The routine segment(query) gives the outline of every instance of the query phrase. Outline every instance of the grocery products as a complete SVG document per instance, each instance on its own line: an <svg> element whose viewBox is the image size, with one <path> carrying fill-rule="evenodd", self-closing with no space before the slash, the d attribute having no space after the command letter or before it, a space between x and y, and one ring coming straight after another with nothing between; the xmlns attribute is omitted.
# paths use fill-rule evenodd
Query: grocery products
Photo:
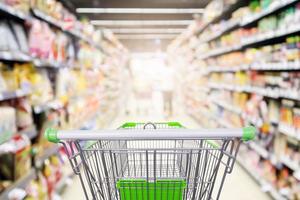
<svg viewBox="0 0 300 200"><path fill-rule="evenodd" d="M0 119L1 117L0 124L0 144L1 144L11 138L12 135L16 133L17 129L16 124L16 111L13 107L1 106L0 108L1 114Z"/></svg>
<svg viewBox="0 0 300 200"><path fill-rule="evenodd" d="M0 170L0 176L2 181L6 180L10 181L14 181L17 180L25 174L28 173L31 168L31 162L30 151L31 145L29 140L26 136L20 135L14 135L13 138L4 144L1 145L1 150L0 148L1 153L0 158L1 163Z"/></svg>
<svg viewBox="0 0 300 200"><path fill-rule="evenodd" d="M245 1L239 1L220 15L204 26L194 35L198 40L187 39L186 43L179 37L173 41L168 50L169 61L186 73L195 76L183 76L186 81L184 89L185 99L188 114L192 115L203 127L214 128L218 127L227 128L242 127L252 124L258 129L256 141L241 146L241 153L237 158L248 173L261 185L267 186L269 195L276 199L290 199L295 200L299 199L300 193L299 183L300 179L299 145L300 139L298 124L300 95L299 90L299 25L299 1L251 0L249 4ZM181 42L180 46L175 44Z"/></svg>
<svg viewBox="0 0 300 200"><path fill-rule="evenodd" d="M64 185L65 178L71 175L63 171L64 165L61 161L59 148L45 140L42 133L49 127L54 127L62 129L72 129L103 128L115 117L119 106L121 86L127 81L123 79L122 71L128 63L128 52L112 33L106 34L100 29L96 30L88 21L79 21L76 16L63 6L60 1L52 0L14 1L6 0L0 2L2 17L0 24L0 60L0 164L0 199L39 199L43 200L56 198L58 185ZM24 185L17 185L24 181ZM11 190L17 186L18 190Z"/></svg>

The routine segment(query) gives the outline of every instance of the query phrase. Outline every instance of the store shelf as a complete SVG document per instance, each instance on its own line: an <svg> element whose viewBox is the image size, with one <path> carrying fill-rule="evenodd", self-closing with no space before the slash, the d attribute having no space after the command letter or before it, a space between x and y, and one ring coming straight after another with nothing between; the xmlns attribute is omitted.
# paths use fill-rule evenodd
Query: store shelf
<svg viewBox="0 0 300 200"><path fill-rule="evenodd" d="M4 199L2 200L8 199L8 197L9 193L15 189L16 188L24 188L28 185L29 181L30 181L36 178L36 174L34 169L31 169L28 174L21 178L15 182L10 186L7 188L1 193L0 194L0 199Z"/></svg>
<svg viewBox="0 0 300 200"><path fill-rule="evenodd" d="M31 139L35 138L38 134L38 133L35 126L30 126L32 127L29 127L19 132L19 134L26 135L27 135L29 139Z"/></svg>
<svg viewBox="0 0 300 200"><path fill-rule="evenodd" d="M232 105L222 102L217 101L215 100L211 100L211 102L219 106L220 106L229 111L237 114L242 116L243 119L248 122L255 125L257 127L261 127L263 123L263 121L259 118L254 118L250 116L249 116L240 109L235 107Z"/></svg>
<svg viewBox="0 0 300 200"><path fill-rule="evenodd" d="M63 190L68 184L75 175L73 171L71 172L67 175L66 175L60 179L57 183L55 187L55 191L59 193L61 193Z"/></svg>
<svg viewBox="0 0 300 200"><path fill-rule="evenodd" d="M70 185L71 182L72 184L72 179L75 175L75 174L72 167L69 166L68 163L66 163L62 166L61 170L63 175L60 179L56 184L55 186L55 190L58 194L62 194L65 188L66 187Z"/></svg>
<svg viewBox="0 0 300 200"><path fill-rule="evenodd" d="M214 34L206 39L202 40L204 41L200 43L206 43L217 39L226 33L230 31L239 26L239 22L237 21L235 21L230 24L223 30L215 34Z"/></svg>
<svg viewBox="0 0 300 200"><path fill-rule="evenodd" d="M213 118L216 120L217 120L219 125L223 127L227 128L231 129L229 128L234 128L231 123L227 122L226 120L215 117Z"/></svg>
<svg viewBox="0 0 300 200"><path fill-rule="evenodd" d="M265 159L269 159L271 156L267 150L261 146L257 144L254 142L250 142L249 145L249 147L255 151L262 157Z"/></svg>
<svg viewBox="0 0 300 200"><path fill-rule="evenodd" d="M44 112L50 109L58 110L59 109L63 108L64 104L57 100L53 100L51 101L50 101L44 104L35 106L33 108L34 112L37 114Z"/></svg>
<svg viewBox="0 0 300 200"><path fill-rule="evenodd" d="M257 63L251 64L249 68L252 70L263 71L275 71L292 70L300 70L300 63L298 62L286 61L288 62L283 62L265 63Z"/></svg>
<svg viewBox="0 0 300 200"><path fill-rule="evenodd" d="M278 131L288 136L296 139L300 141L300 132L295 129L295 128L285 124L281 123L280 122L278 129L280 130Z"/></svg>
<svg viewBox="0 0 300 200"><path fill-rule="evenodd" d="M235 28L240 27L246 26L255 22L256 22L262 18L275 12L293 3L297 2L297 0L280 0L282 1L278 1L270 6L270 7L264 10L259 13L249 16L245 17L241 22L235 22L231 24L225 29L214 35L208 38L203 40L203 43L212 41L220 37L229 31L230 31ZM262 42L262 40L270 39L268 38L267 34L265 38L265 39L261 36L257 36L257 38L253 38L254 41L252 42L259 42L258 38L260 38ZM284 33L279 31L277 34L277 37L278 37L291 33ZM272 35L276 35L275 33L274 33L269 36L270 37L272 37ZM248 42L244 43L247 44L247 43ZM250 41L249 44L251 43Z"/></svg>
<svg viewBox="0 0 300 200"><path fill-rule="evenodd" d="M300 166L299 163L296 162L285 156L284 155L281 159L281 162L287 166L294 171L296 171L300 170Z"/></svg>
<svg viewBox="0 0 300 200"><path fill-rule="evenodd" d="M37 67L44 67L57 68L61 68L70 67L67 64L51 60L45 60L37 58L33 58L32 60L33 64Z"/></svg>
<svg viewBox="0 0 300 200"><path fill-rule="evenodd" d="M213 103L222 107L228 110L237 114L242 114L242 110L239 110L241 109L235 107L231 105L220 101L214 100L211 99L211 103L212 101Z"/></svg>
<svg viewBox="0 0 300 200"><path fill-rule="evenodd" d="M61 146L56 144L52 146L52 147L44 149L43 150L44 153L41 155L36 157L35 159L35 163L36 167L40 167L44 162L47 159L51 156L58 153L60 148L61 148Z"/></svg>
<svg viewBox="0 0 300 200"><path fill-rule="evenodd" d="M18 10L10 6L5 4L5 3L0 2L0 12L5 13L8 15L12 16L13 17L24 21L30 19L30 17L26 14L21 11Z"/></svg>
<svg viewBox="0 0 300 200"><path fill-rule="evenodd" d="M256 126L257 127L261 127L263 125L263 121L262 119L258 117L254 117L250 116L244 112L242 114L242 118L247 122Z"/></svg>
<svg viewBox="0 0 300 200"><path fill-rule="evenodd" d="M230 67L225 67L211 66L207 67L207 69L206 73L221 72L219 73L226 72L234 72L241 71L249 69L249 66L248 65L244 65L242 66L235 66L228 68Z"/></svg>
<svg viewBox="0 0 300 200"><path fill-rule="evenodd" d="M278 30L270 31L269 32L256 35L245 38L241 40L241 44L240 45L232 46L221 47L211 50L207 53L201 56L198 56L199 59L205 59L221 55L235 51L240 50L246 47L251 47L249 46L255 45L259 43L273 40L277 38L283 37L294 33L300 32L300 26L298 25L293 25L295 26L290 26L287 28L283 28Z"/></svg>
<svg viewBox="0 0 300 200"><path fill-rule="evenodd" d="M262 18L275 12L293 3L297 2L297 0L279 0L281 1L277 1L271 5L271 6L264 10L256 14L244 17L240 24L241 26L245 26L255 22Z"/></svg>
<svg viewBox="0 0 300 200"><path fill-rule="evenodd" d="M57 62L52 60L45 60L38 58L34 58L29 55L26 53L15 51L0 51L0 60L8 61L25 62L33 62L33 64L37 67L48 67L59 68L68 67L68 65L64 63Z"/></svg>
<svg viewBox="0 0 300 200"><path fill-rule="evenodd" d="M37 18L44 21L45 22L59 29L60 29L65 32L67 31L63 26L63 24L58 20L52 17L37 9L33 8L31 10L33 15Z"/></svg>
<svg viewBox="0 0 300 200"><path fill-rule="evenodd" d="M11 191L16 188L23 188L23 189L27 186L30 181L36 178L36 173L34 168L32 168L29 173L15 182L4 191L0 194L0 199L8 199L8 196ZM36 165L39 166L48 158L58 152L60 147L57 145L56 145L49 149L46 149L44 154L40 157L36 159Z"/></svg>
<svg viewBox="0 0 300 200"><path fill-rule="evenodd" d="M294 171L293 174L293 175L296 179L300 181L300 163L298 163L285 156L282 156L281 158L281 162L286 166L292 170Z"/></svg>
<svg viewBox="0 0 300 200"><path fill-rule="evenodd" d="M92 46L96 48L97 48L105 53L100 45L95 44L94 42L85 36L77 30L69 30L65 28L64 27L62 23L58 20L48 15L37 9L32 9L32 12L35 17L59 29L64 32L82 40L88 43Z"/></svg>
<svg viewBox="0 0 300 200"><path fill-rule="evenodd" d="M293 170L293 175L296 179L300 180L300 167L299 163L293 162L290 158L286 157L282 157L278 160L275 155L271 153L268 152L265 148L258 144L254 142L249 142L248 145L250 148L263 158L270 161L274 167L278 168L282 168L280 166L284 165ZM219 125L223 127L230 128L234 127L229 123L222 119L220 120L217 116L212 116L210 117L216 119ZM215 101L211 100L214 104L221 106L226 109L233 112L236 112L233 106ZM242 116L245 120L249 121L256 125L257 127L261 126L262 122L263 121L259 120L261 119L251 120L243 113ZM279 130L283 129L287 135L288 133L290 137L292 135L291 134L294 130L295 129L289 128L290 129L284 128L285 129L281 128L283 127L281 124ZM261 121L261 122L257 122L260 121Z"/></svg>
<svg viewBox="0 0 300 200"><path fill-rule="evenodd" d="M241 42L243 47L250 46L258 43L265 42L269 40L273 40L280 37L287 36L287 35L295 33L300 32L300 26L296 24L295 25L287 27L286 27L276 30L271 31L264 33L259 34L242 39Z"/></svg>
<svg viewBox="0 0 300 200"><path fill-rule="evenodd" d="M285 198L269 183L265 180L262 179L259 175L260 174L255 173L254 170L250 169L247 165L245 165L242 158L238 157L237 156L237 161L240 166L258 183L264 191L268 192L273 199L278 200L286 200L286 198Z"/></svg>
<svg viewBox="0 0 300 200"><path fill-rule="evenodd" d="M31 95L31 90L27 89L17 89L19 90L11 91L4 91L0 92L0 101L3 101L17 98L29 95L30 93Z"/></svg>
<svg viewBox="0 0 300 200"><path fill-rule="evenodd" d="M272 165L279 169L280 167L281 169L282 164L276 157L273 153L269 153L268 150L267 150L263 147L255 142L250 142L249 145L249 147L253 150L259 155L263 158L270 161Z"/></svg>
<svg viewBox="0 0 300 200"><path fill-rule="evenodd" d="M285 71L300 70L300 62L286 61L288 62L283 62L263 63L255 63L248 65L235 66L228 68L230 67L217 67L213 66L207 67L207 69L206 74L211 73L217 72L219 73L234 72L250 70L261 71Z"/></svg>
<svg viewBox="0 0 300 200"><path fill-rule="evenodd" d="M282 0L274 3L268 8L260 12L261 13L254 14L250 16L245 17L241 22L236 21L229 25L228 27L214 35L208 38L203 40L201 43L205 43L217 39L228 32L236 28L246 26L255 22L256 22L262 18L275 12L283 8L296 2L298 1L296 0ZM272 33L266 34L266 36L261 35L254 37L252 42L246 42L242 45L248 45L254 43L260 42L264 40L270 39L272 39L268 37L276 37L274 36L280 37L291 33L296 30L290 30L285 33L281 31L277 33ZM207 28L210 23L204 27L202 31ZM215 20L211 23L214 23L219 20ZM232 7L234 6L233 4Z"/></svg>
<svg viewBox="0 0 300 200"><path fill-rule="evenodd" d="M225 18L224 17L228 16L236 10L242 6L247 2L242 0L237 0L236 2L230 5L228 5L228 7L224 9L222 13L218 16L215 17L215 18L208 22L204 25L203 26L196 34L198 34L198 35L204 31L209 25L216 23L221 20Z"/></svg>
<svg viewBox="0 0 300 200"><path fill-rule="evenodd" d="M208 52L208 53L201 55L203 56L198 56L199 59L205 59L216 56L224 54L235 51L239 50L243 47L241 45L237 45L232 47L228 46L230 47L225 47L217 48Z"/></svg>
<svg viewBox="0 0 300 200"><path fill-rule="evenodd" d="M12 61L27 62L31 61L31 57L27 54L22 52L14 51L0 51L0 60L8 61Z"/></svg>
<svg viewBox="0 0 300 200"><path fill-rule="evenodd" d="M265 87L265 88L253 86L238 86L227 84L218 83L220 84L212 83L210 83L209 86L212 89L218 89L222 90L223 89L231 91L239 92L254 93L263 96L276 99L281 98L289 99L293 100L300 101L300 93L299 91L290 89L290 90L285 89L276 87L278 88Z"/></svg>

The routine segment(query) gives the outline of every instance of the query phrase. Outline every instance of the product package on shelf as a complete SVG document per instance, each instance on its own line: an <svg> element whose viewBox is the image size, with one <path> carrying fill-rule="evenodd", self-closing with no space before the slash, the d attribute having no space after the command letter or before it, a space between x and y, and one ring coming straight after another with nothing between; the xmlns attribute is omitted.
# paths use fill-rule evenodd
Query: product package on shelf
<svg viewBox="0 0 300 200"><path fill-rule="evenodd" d="M11 138L13 134L15 134L17 130L16 123L16 112L15 108L6 106L0 106L1 115L0 118L1 118L0 123L0 144L4 143L5 142Z"/></svg>
<svg viewBox="0 0 300 200"><path fill-rule="evenodd" d="M43 69L39 69L41 70L33 70L35 71L31 73L32 80L31 78L32 84L32 94L30 95L30 99L32 103L32 105L41 105L46 103L54 98L53 90L52 87L51 82L48 77L47 71Z"/></svg>
<svg viewBox="0 0 300 200"><path fill-rule="evenodd" d="M61 63L68 63L68 60L73 59L74 53L69 52L73 50L69 48L70 44L70 40L63 32L57 31L52 30L50 26L46 22L42 22L38 20L32 20L30 29L29 34L29 43L30 55L34 57L48 61L56 62Z"/></svg>
<svg viewBox="0 0 300 200"><path fill-rule="evenodd" d="M61 2L54 0L42 1L44 0L35 0L31 2L32 7L37 10L42 12L42 13L52 17L53 19L57 20L60 24L60 25L66 29L71 29L76 27L77 28L76 26L78 26L76 19L76 17L63 6Z"/></svg>
<svg viewBox="0 0 300 200"><path fill-rule="evenodd" d="M77 65L82 68L90 69L93 68L99 68L103 62L103 54L100 50L90 46L84 43L82 43L81 42L80 47L78 54L78 60L76 64Z"/></svg>
<svg viewBox="0 0 300 200"><path fill-rule="evenodd" d="M0 23L0 34L3 36L0 41L0 50L3 51L15 51L19 50L19 47L13 32L10 26L8 21L4 20L1 20Z"/></svg>
<svg viewBox="0 0 300 200"><path fill-rule="evenodd" d="M1 0L0 2L10 6L15 9L24 12L22 13L26 13L28 14L30 9L30 5L31 1L29 0L16 1L14 0Z"/></svg>
<svg viewBox="0 0 300 200"><path fill-rule="evenodd" d="M22 135L15 135L12 139L5 143L0 146L0 159L1 163L0 170L1 183L5 182L6 181L10 181L10 183L17 180L28 173L30 173L29 172L31 168L31 156L30 154L31 144L29 140L26 136Z"/></svg>

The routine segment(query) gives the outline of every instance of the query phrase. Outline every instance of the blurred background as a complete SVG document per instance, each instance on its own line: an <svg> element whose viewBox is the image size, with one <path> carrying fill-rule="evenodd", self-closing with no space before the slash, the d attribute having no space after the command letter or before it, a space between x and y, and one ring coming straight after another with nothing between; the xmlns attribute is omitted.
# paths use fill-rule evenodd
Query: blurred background
<svg viewBox="0 0 300 200"><path fill-rule="evenodd" d="M90 130L99 129L115 129L126 122L149 122L177 121L189 128L225 128L242 127L252 124L258 129L258 135L255 140L241 145L234 171L226 181L221 199L252 200L283 199L300 200L300 15L300 0L129 0L125 1L115 0L0 0L0 200L35 200L84 199L79 180L69 166L67 155L61 146L49 143L43 136L45 129L51 127L67 130L76 129Z"/></svg>

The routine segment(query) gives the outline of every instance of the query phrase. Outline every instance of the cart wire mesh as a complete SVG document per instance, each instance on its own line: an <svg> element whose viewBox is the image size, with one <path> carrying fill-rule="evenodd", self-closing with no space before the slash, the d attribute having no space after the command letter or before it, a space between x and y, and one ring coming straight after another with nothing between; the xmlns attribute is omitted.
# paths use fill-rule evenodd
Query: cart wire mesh
<svg viewBox="0 0 300 200"><path fill-rule="evenodd" d="M219 199L226 175L232 171L240 144L240 140L236 140L233 138L225 138L221 140L207 140L203 139L187 140L178 139L166 140L136 140L133 138L129 140L113 140L81 141L79 140L62 142L68 155L71 165L75 173L79 176L86 199L101 200L180 200ZM171 122L167 123L127 123L120 127L120 129L138 129L142 131L145 129L170 129L185 128L176 122Z"/></svg>

